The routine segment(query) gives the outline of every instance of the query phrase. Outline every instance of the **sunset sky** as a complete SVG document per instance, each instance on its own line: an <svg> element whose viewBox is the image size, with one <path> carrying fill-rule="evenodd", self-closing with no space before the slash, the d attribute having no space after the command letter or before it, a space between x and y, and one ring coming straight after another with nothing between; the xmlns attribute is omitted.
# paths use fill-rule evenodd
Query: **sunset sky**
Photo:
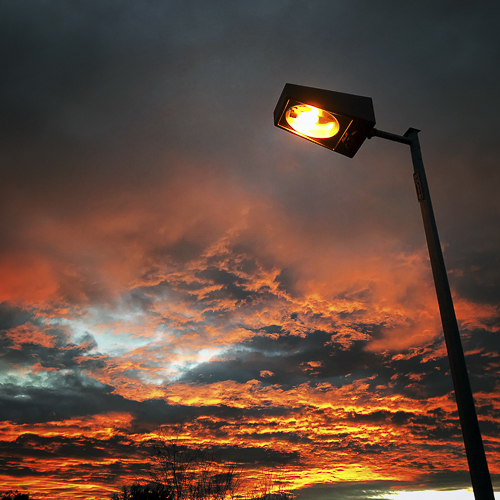
<svg viewBox="0 0 500 500"><path fill-rule="evenodd" d="M5 0L0 3L0 452L0 491L16 488L52 499L102 499L138 478L146 478L150 442L161 432L191 446L208 446L251 478L267 470L279 470L284 483L304 500L416 498L398 492L421 492L466 490L470 483L412 171L409 147L376 138L366 141L352 160L273 127L273 110L286 82L373 97L378 128L401 135L411 126L418 130L493 483L500 489L500 169L500 5L497 1L237 0Z"/></svg>

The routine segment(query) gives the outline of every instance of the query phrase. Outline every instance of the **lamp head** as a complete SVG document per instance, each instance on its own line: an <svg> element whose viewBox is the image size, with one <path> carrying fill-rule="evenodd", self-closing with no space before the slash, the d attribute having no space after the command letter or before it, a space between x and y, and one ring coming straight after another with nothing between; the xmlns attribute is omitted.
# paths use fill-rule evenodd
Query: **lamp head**
<svg viewBox="0 0 500 500"><path fill-rule="evenodd" d="M302 86L291 84L286 84L274 112L274 121L275 125L286 130L334 151L352 158L363 142L370 134L375 124L374 110L371 98Z"/></svg>

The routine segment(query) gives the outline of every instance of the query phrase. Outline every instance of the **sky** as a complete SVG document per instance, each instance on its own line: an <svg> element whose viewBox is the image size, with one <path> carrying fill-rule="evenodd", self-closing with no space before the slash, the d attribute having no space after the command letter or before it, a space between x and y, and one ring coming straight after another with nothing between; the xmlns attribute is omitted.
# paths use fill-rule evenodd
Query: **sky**
<svg viewBox="0 0 500 500"><path fill-rule="evenodd" d="M399 498L473 498L412 171L409 147L377 138L366 141L352 160L273 127L273 111L285 82L372 97L379 129L402 135L410 126L418 130L492 479L500 490L500 244L499 159L500 4L492 0L475 3L454 0L409 2L350 0L106 0L3 0L0 5L0 490L19 489L50 499L101 499L138 478L146 478L150 444L158 435L173 436L187 446L212 448L222 460L235 463L252 484L265 471L278 471L282 482L302 500Z"/></svg>

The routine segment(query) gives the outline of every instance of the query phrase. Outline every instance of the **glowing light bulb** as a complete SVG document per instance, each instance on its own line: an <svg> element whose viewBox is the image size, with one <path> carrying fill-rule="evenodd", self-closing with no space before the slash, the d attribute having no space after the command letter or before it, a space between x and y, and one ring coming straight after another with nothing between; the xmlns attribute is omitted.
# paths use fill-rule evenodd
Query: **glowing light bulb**
<svg viewBox="0 0 500 500"><path fill-rule="evenodd" d="M304 135L315 138L328 138L332 137L338 133L340 128L338 120L330 113L326 111L309 105L299 104L289 108L286 113L286 120L291 127L298 132Z"/></svg>

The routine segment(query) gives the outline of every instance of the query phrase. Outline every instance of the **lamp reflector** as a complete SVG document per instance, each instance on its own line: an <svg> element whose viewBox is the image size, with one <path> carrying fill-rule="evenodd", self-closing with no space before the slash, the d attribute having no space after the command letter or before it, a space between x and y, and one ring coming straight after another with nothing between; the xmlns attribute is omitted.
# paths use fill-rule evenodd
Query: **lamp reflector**
<svg viewBox="0 0 500 500"><path fill-rule="evenodd" d="M304 135L315 138L329 138L334 136L338 133L340 128L338 120L330 113L324 110L305 104L299 104L290 107L286 112L286 120L291 127L298 132Z"/></svg>

